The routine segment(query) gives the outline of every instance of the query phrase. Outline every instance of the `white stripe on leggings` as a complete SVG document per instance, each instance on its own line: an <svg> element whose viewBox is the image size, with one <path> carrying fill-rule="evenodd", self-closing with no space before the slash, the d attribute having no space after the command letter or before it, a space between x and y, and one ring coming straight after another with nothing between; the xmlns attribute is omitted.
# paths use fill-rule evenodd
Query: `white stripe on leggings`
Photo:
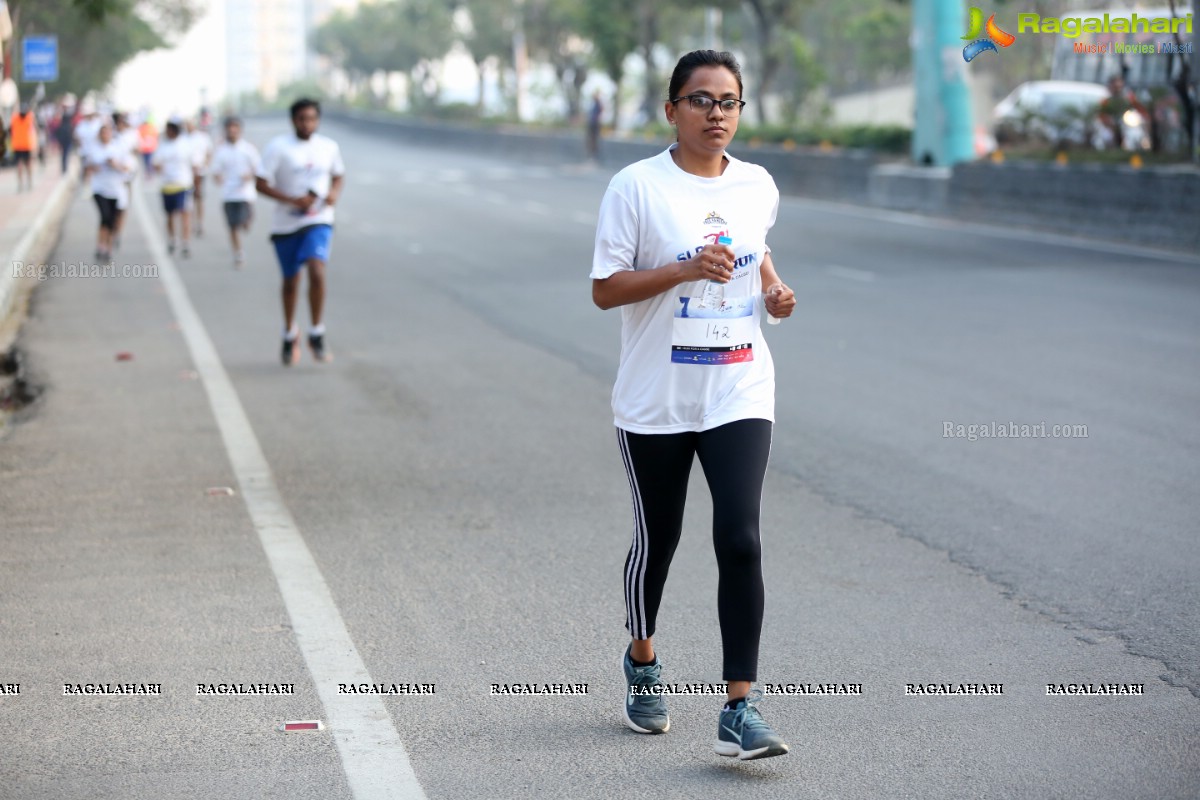
<svg viewBox="0 0 1200 800"><path fill-rule="evenodd" d="M636 639L648 639L644 592L644 582L648 545L648 537L641 494L628 444L627 432L618 428L618 439L630 486L633 501L634 519L633 541L631 547L631 552L625 575L625 595L627 610L627 619L632 637Z"/></svg>

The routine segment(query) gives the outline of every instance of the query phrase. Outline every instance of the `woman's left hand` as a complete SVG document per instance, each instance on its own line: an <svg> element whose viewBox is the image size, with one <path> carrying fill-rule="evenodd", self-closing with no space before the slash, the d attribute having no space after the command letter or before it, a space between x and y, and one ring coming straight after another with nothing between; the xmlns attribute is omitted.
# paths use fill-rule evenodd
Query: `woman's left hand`
<svg viewBox="0 0 1200 800"><path fill-rule="evenodd" d="M790 317L796 305L795 293L783 283L779 282L767 287L764 293L765 305L768 312L772 317L781 318Z"/></svg>

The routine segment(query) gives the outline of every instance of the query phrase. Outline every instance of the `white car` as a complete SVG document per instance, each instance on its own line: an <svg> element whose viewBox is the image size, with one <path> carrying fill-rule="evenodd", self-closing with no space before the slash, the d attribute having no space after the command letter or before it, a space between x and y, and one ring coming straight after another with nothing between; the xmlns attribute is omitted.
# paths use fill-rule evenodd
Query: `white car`
<svg viewBox="0 0 1200 800"><path fill-rule="evenodd" d="M1101 102L1110 95L1107 87L1100 84L1078 81L1048 81L1029 81L1020 85L997 105L993 113L993 130L997 141L1002 144L1031 139L1080 145L1093 145L1099 124L1096 119L1096 113Z"/></svg>

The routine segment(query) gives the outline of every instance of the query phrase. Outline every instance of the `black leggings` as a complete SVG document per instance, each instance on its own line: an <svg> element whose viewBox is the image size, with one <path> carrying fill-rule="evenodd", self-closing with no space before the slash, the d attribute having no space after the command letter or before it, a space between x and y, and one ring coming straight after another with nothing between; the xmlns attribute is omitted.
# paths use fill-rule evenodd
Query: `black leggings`
<svg viewBox="0 0 1200 800"><path fill-rule="evenodd" d="M630 483L634 512L634 536L625 567L626 627L635 639L648 639L655 633L655 622L670 564L681 535L688 482L694 455L698 455L713 498L713 539L719 571L718 608L723 648L723 681L754 681L757 677L758 648L763 616L764 594L760 556L759 523L762 488L771 444L772 422L749 418L706 431L674 434L637 434L618 429L618 440Z"/></svg>
<svg viewBox="0 0 1200 800"><path fill-rule="evenodd" d="M93 196L100 213L100 228L111 231L115 230L117 220L119 213L118 206L118 202L116 198L109 198L95 193Z"/></svg>

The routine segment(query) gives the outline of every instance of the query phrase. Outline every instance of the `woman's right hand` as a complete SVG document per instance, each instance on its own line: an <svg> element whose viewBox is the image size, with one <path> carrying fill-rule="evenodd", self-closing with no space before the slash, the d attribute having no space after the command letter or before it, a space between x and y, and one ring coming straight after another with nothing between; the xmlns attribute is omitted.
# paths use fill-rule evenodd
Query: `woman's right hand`
<svg viewBox="0 0 1200 800"><path fill-rule="evenodd" d="M731 247L721 244L703 246L693 257L682 263L682 270L686 281L712 280L722 284L727 282L732 278L735 254Z"/></svg>

